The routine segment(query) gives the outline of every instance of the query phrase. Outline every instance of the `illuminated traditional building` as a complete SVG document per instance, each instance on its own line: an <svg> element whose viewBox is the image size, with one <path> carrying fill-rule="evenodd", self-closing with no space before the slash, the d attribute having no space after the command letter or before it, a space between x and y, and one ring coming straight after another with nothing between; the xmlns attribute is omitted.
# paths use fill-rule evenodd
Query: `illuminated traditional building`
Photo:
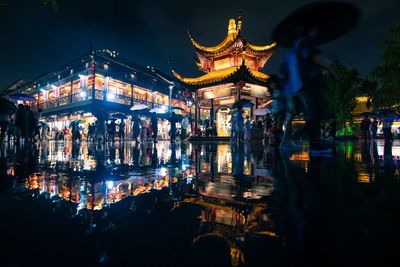
<svg viewBox="0 0 400 267"><path fill-rule="evenodd" d="M41 111L41 118L50 124L51 128L55 127L59 129L68 126L70 122L78 118L84 121L85 125L95 122L94 112L100 109L112 115L114 113L124 113L129 116L131 106L137 103L141 103L147 105L151 108L159 106L177 106L189 110L185 102L178 99L182 92L179 86L175 86L172 91L173 77L169 76L150 66L142 66L122 58L115 52L107 49L90 52L29 82L15 86L1 92L5 96L16 93L24 93L34 96L37 101L28 103L33 111ZM130 123L127 123L127 130L129 133Z"/></svg>
<svg viewBox="0 0 400 267"><path fill-rule="evenodd" d="M218 136L229 136L230 132L230 109L233 103L240 99L248 99L252 101L256 109L271 97L267 87L268 75L260 71L265 65L271 56L276 45L276 43L261 46L248 43L242 36L242 19L240 13L238 19L229 19L227 35L222 42L214 46L204 46L200 44L189 34L190 39L194 47L197 58L196 63L200 71L206 74L196 78L186 78L179 74L174 69L172 72L181 85L196 92L196 120L204 119L205 116L209 116L211 121L216 118ZM252 109L244 110L248 115L252 115Z"/></svg>

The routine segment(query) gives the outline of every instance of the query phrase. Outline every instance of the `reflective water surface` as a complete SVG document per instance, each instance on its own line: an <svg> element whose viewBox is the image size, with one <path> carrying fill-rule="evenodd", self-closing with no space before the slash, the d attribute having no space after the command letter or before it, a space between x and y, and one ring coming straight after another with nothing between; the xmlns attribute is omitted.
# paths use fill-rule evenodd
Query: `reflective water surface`
<svg viewBox="0 0 400 267"><path fill-rule="evenodd" d="M3 237L10 244L5 263L19 265L34 261L45 265L51 262L80 262L87 265L118 265L177 266L193 266L192 242L195 237L205 233L215 233L226 238L231 249L231 261L233 266L296 266L303 265L362 266L376 264L382 266L389 262L399 237L399 220L400 194L399 179L400 143L387 144L379 141L338 143L334 157L310 158L306 149L292 153L282 153L261 143L242 144L216 143L185 143L174 145L165 142L136 144L132 142L102 144L61 142L46 142L21 148L2 144L0 168L2 177L0 207L6 220L2 222ZM276 240L279 248L268 241L252 242L259 237ZM21 259L21 254L29 256Z"/></svg>

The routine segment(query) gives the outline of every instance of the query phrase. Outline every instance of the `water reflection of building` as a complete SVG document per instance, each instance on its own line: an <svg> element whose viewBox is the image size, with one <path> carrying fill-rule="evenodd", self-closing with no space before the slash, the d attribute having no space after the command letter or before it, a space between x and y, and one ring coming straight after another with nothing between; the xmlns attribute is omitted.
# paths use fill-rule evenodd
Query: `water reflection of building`
<svg viewBox="0 0 400 267"><path fill-rule="evenodd" d="M240 13L238 19L230 19L227 34L222 42L215 46L208 47L200 44L190 35L190 39L195 49L197 58L196 64L201 71L207 73L202 76L195 78L185 78L173 70L173 73L180 83L187 88L191 88L196 91L196 120L203 120L208 116L212 125L216 119L217 136L229 136L230 130L230 112L232 104L239 99L247 99L253 102L255 109L263 105L270 97L270 93L266 85L269 76L260 71L265 65L271 56L276 43L260 46L249 43L242 35L242 19ZM245 108L245 115L253 115L252 108Z"/></svg>
<svg viewBox="0 0 400 267"><path fill-rule="evenodd" d="M267 214L265 197L272 194L272 177L267 173L256 173L254 157L248 155L244 156L248 162L250 172L248 176L244 168L242 175L233 176L232 169L232 153L243 153L244 151L233 152L230 146L225 144L210 146L184 145L175 147L174 151L166 141L157 143L155 151L153 145L134 146L128 141L123 147L117 144L97 145L88 145L84 143L79 149L84 155L77 157L72 156L74 147L70 143L54 145L51 141L48 145L42 145L40 154L42 158L37 171L28 176L24 185L27 189L36 191L48 197L52 202L65 203L61 207L71 207L70 212L74 215L82 210L90 210L112 209L115 203L127 198L162 190L160 193L167 192L168 199L178 205L183 201L201 205L200 219L205 232L215 232L227 238L237 258L247 233L259 234L274 231L272 223ZM148 150L156 154L158 165L153 166L151 161L147 166L134 163L136 157L149 157L150 161L154 160L154 155L147 155ZM208 161L207 168L199 169L200 162ZM176 164L172 165L171 157L174 152L176 157ZM125 154L125 160L115 160ZM131 212L131 210L120 210L117 212Z"/></svg>
<svg viewBox="0 0 400 267"><path fill-rule="evenodd" d="M39 157L40 171L32 173L25 182L25 188L32 190L38 190L40 194L45 194L51 198L55 197L76 204L78 211L82 209L99 210L106 206L117 202L129 196L135 196L155 190L161 190L165 188L177 188L176 184L182 183L187 184L192 184L194 174L190 165L183 165L176 169L171 170L165 165L157 165L169 162L172 152L167 142L157 142L155 150L151 143L141 147L132 147L132 143L126 143L122 146L110 144L106 145L87 145L78 146L81 152L79 157L72 157L74 146L71 142L63 143L50 142L49 145L43 145L40 150ZM139 163L139 170L135 167L132 149L138 149ZM185 157L190 157L192 152L191 145L185 151ZM181 149L177 148L175 152L178 160L181 158ZM95 150L96 155L91 155L91 150ZM154 166L152 161L158 162ZM185 189L191 190L190 186Z"/></svg>
<svg viewBox="0 0 400 267"><path fill-rule="evenodd" d="M272 191L272 178L268 169L255 168L255 163L250 157L245 155L244 151L237 151L228 144L220 144L209 147L202 146L197 157L199 159L198 168L196 171L197 177L197 184L199 193L204 196L220 198L225 200L236 201L256 199L261 199L269 195ZM243 165L238 168L237 165Z"/></svg>

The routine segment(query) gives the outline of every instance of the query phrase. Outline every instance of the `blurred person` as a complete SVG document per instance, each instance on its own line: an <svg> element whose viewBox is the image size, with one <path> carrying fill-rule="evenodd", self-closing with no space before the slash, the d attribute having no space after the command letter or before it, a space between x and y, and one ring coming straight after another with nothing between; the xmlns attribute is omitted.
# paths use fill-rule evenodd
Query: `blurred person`
<svg viewBox="0 0 400 267"><path fill-rule="evenodd" d="M290 135L291 126L294 115L303 112L306 123L306 128L310 144L310 154L315 155L323 153L333 153L332 147L326 144L321 141L321 123L322 107L321 103L322 95L322 78L323 74L328 73L335 77L337 77L317 46L317 40L318 32L314 29L300 32L292 48L287 54L285 62L283 66L283 71L287 78L287 83L285 87L285 92L287 96L287 115L285 121L285 132L281 146L287 143L287 131Z"/></svg>
<svg viewBox="0 0 400 267"><path fill-rule="evenodd" d="M92 140L93 136L94 138L95 128L95 123L92 123L88 125L87 141Z"/></svg>
<svg viewBox="0 0 400 267"><path fill-rule="evenodd" d="M69 133L69 129L65 126L64 125L63 132L64 140L67 141L68 141Z"/></svg>
<svg viewBox="0 0 400 267"><path fill-rule="evenodd" d="M9 124L9 115L0 114L0 132L1 130L0 138L0 142L4 141L8 128Z"/></svg>
<svg viewBox="0 0 400 267"><path fill-rule="evenodd" d="M337 123L336 119L332 119L329 124L328 129L328 135L330 139L332 142L336 141L336 135L338 123Z"/></svg>
<svg viewBox="0 0 400 267"><path fill-rule="evenodd" d="M109 141L110 141L114 142L115 138L116 129L116 125L115 120L111 120L110 124L109 125Z"/></svg>
<svg viewBox="0 0 400 267"><path fill-rule="evenodd" d="M244 111L241 109L240 108L236 114L235 114L236 132L236 142L238 142L238 143L243 141L244 123L244 119L243 115Z"/></svg>
<svg viewBox="0 0 400 267"><path fill-rule="evenodd" d="M235 142L236 141L237 129L236 117L236 113L235 113L231 115L230 124L231 124L230 139L231 142Z"/></svg>
<svg viewBox="0 0 400 267"><path fill-rule="evenodd" d="M274 119L274 124L273 126L275 134L275 144L278 145L281 143L283 136L283 126L286 114L286 101L285 96L283 92L279 86L279 79L277 75L271 75L271 81L269 85L272 91L272 100L273 98L272 107L272 112Z"/></svg>
<svg viewBox="0 0 400 267"><path fill-rule="evenodd" d="M181 123L181 139L182 141L186 140L187 136L187 130L189 126L189 118L188 120L187 116L184 116Z"/></svg>
<svg viewBox="0 0 400 267"><path fill-rule="evenodd" d="M133 117L132 124L132 139L136 141L137 142L138 142L138 138L140 134L141 130L140 132L140 119L137 115Z"/></svg>
<svg viewBox="0 0 400 267"><path fill-rule="evenodd" d="M250 117L248 116L246 116L246 121L244 125L244 140L245 142L249 142L250 141L251 133L251 128Z"/></svg>
<svg viewBox="0 0 400 267"><path fill-rule="evenodd" d="M364 117L360 124L360 127L362 131L363 137L364 139L368 139L370 136L370 132L369 134L371 122L369 118L367 117L369 116L364 116Z"/></svg>
<svg viewBox="0 0 400 267"><path fill-rule="evenodd" d="M97 119L95 123L95 128L94 133L95 137L99 143L100 141L104 142L106 141L105 135L106 137L106 125L105 121L101 119Z"/></svg>
<svg viewBox="0 0 400 267"><path fill-rule="evenodd" d="M158 127L158 119L156 114L154 112L151 117L151 124L153 135L152 137L154 142L157 143Z"/></svg>
<svg viewBox="0 0 400 267"><path fill-rule="evenodd" d="M392 128L391 128L393 124L393 120L389 117L386 117L381 120L382 128L385 142L391 142L393 139Z"/></svg>
<svg viewBox="0 0 400 267"><path fill-rule="evenodd" d="M122 119L120 123L119 122L119 126L118 137L120 141L121 141L125 139L125 123Z"/></svg>
<svg viewBox="0 0 400 267"><path fill-rule="evenodd" d="M177 131L176 127L176 123L177 119L175 114L176 113L172 112L169 119L170 121L170 139L171 143L175 143L176 141L176 131Z"/></svg>
<svg viewBox="0 0 400 267"><path fill-rule="evenodd" d="M18 109L15 115L16 120L15 122L17 129L17 142L15 143L20 143L20 142L22 138L25 142L27 138L28 140L29 134L28 117L28 113L23 104L19 104L18 107Z"/></svg>
<svg viewBox="0 0 400 267"><path fill-rule="evenodd" d="M373 119L370 126L372 137L373 139L377 139L377 138L378 122L376 118L373 118Z"/></svg>

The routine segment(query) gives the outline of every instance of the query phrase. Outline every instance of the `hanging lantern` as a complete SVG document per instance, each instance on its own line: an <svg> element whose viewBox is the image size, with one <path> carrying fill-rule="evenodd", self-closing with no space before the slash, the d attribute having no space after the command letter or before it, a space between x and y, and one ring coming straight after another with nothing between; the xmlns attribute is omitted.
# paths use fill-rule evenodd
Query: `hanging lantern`
<svg viewBox="0 0 400 267"><path fill-rule="evenodd" d="M242 88L247 85L246 84L246 83L242 81L239 81L236 85L237 87Z"/></svg>

